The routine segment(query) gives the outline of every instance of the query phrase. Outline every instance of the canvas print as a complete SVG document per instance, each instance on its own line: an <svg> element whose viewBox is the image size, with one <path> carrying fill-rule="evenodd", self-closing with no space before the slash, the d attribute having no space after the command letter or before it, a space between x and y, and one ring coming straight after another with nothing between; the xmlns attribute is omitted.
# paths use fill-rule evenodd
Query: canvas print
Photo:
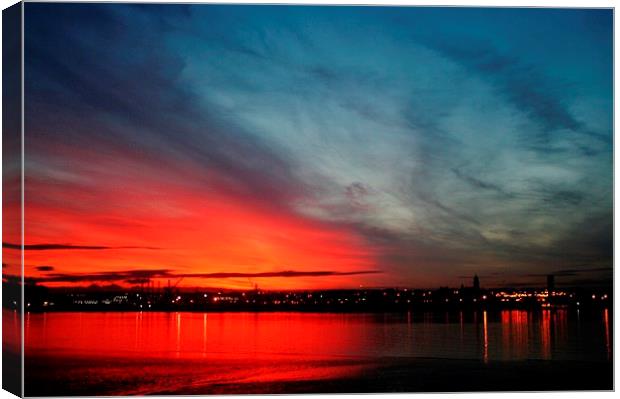
<svg viewBox="0 0 620 399"><path fill-rule="evenodd" d="M3 224L3 359L13 365L3 379L5 389L28 396L172 395L593 390L613 390L613 9L162 4L23 3L23 39L19 23L22 4L4 11L4 39Z"/></svg>

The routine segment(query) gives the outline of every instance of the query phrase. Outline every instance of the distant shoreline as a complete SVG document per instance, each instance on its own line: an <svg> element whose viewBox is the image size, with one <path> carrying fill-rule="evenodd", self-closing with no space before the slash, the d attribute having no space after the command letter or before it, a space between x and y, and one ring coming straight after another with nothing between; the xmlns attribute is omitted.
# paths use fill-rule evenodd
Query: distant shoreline
<svg viewBox="0 0 620 399"><path fill-rule="evenodd" d="M399 309L330 309L290 308L270 308L254 309L232 308L228 309L224 308L192 309L181 308L177 309L120 309L98 308L65 309L59 308L43 310L39 309L31 310L26 310L25 313L39 314L52 313L291 313L324 314L396 314L405 315L409 313L450 313L452 314L462 312L488 312L495 313L505 311L524 311L538 313L545 311L572 310L578 310L586 314L597 311L601 311L610 308L581 308L551 307L542 309L540 308L525 308L474 307L452 308L430 307L415 307L417 308ZM2 308L6 311L18 311L14 309Z"/></svg>
<svg viewBox="0 0 620 399"><path fill-rule="evenodd" d="M26 309L25 313L39 314L52 313L180 313L284 313L349 314L398 314L403 315L415 313L434 313L485 312L495 313L505 311L524 311L538 313L545 311L553 311L566 310L579 311L585 315L611 308L607 307L586 306L582 307L569 307L565 306L541 308L537 307L508 307L486 306L475 307L471 306L457 307L425 306L420 307L398 308L303 308L279 307L245 308L233 307L229 308L223 307L202 308L152 309L121 308L99 307L67 308ZM17 312L20 310L3 307L3 311Z"/></svg>
<svg viewBox="0 0 620 399"><path fill-rule="evenodd" d="M610 308L613 301L613 291L603 290L581 290L569 291L552 287L542 290L493 290L481 288L477 286L457 288L442 287L434 290L390 289L325 290L311 291L266 291L257 289L248 291L233 291L229 290L213 291L182 292L173 285L160 289L142 289L114 292L92 291L58 291L35 285L27 285L21 298L19 287L7 285L3 288L14 288L12 297L4 293L3 305L13 309L21 308L20 303L24 299L24 310L32 312L40 311L142 311L257 312L274 311L372 313L397 312L404 313L417 310L446 310L545 309L568 308L588 310Z"/></svg>

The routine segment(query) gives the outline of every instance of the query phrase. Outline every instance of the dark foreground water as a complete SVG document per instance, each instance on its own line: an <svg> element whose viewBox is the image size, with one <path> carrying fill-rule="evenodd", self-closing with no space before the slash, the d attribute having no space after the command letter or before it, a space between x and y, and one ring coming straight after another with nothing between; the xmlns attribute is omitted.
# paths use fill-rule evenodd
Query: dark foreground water
<svg viewBox="0 0 620 399"><path fill-rule="evenodd" d="M509 310L498 312L475 311L442 313L368 314L282 313L60 313L28 314L25 321L26 395L95 395L348 392L581 389L612 389L612 347L611 314L607 309L586 313L573 310L546 310L537 312Z"/></svg>

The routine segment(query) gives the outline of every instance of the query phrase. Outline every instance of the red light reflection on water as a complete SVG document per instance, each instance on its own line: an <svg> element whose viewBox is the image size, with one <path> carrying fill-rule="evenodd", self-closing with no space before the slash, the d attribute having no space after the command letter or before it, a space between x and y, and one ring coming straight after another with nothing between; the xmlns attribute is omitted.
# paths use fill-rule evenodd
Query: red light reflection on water
<svg viewBox="0 0 620 399"><path fill-rule="evenodd" d="M30 319L27 326L26 355L27 359L44 359L60 380L70 380L77 362L83 361L82 372L89 367L108 382L126 378L126 373L147 373L151 376L169 372L187 379L182 386L195 384L250 383L311 380L350 376L360 372L371 363L360 356L362 345L361 340L368 340L361 320L334 314L250 313L141 313L54 313ZM124 391L112 385L110 394L137 394L157 392L170 387L154 386L156 378L134 390Z"/></svg>
<svg viewBox="0 0 620 399"><path fill-rule="evenodd" d="M524 358L528 356L529 324L529 312L522 310L503 310L501 314L502 342L502 349L505 355L513 356L517 358Z"/></svg>
<svg viewBox="0 0 620 399"><path fill-rule="evenodd" d="M483 340L484 338L483 345L483 360L485 363L488 362L489 357L488 350L488 329L487 318L487 314L486 310L484 311L483 312Z"/></svg>
<svg viewBox="0 0 620 399"><path fill-rule="evenodd" d="M609 316L609 312L607 308L604 311L604 320L605 332L605 336L607 355L607 359L610 360L612 356L611 345L610 337Z"/></svg>
<svg viewBox="0 0 620 399"><path fill-rule="evenodd" d="M541 357L544 359L549 359L551 356L551 325L552 321L551 316L551 310L543 310L541 317L540 329L541 339Z"/></svg>
<svg viewBox="0 0 620 399"><path fill-rule="evenodd" d="M284 382L315 381L342 377L349 379L362 374L371 376L372 369L415 358L475 359L485 362L497 360L549 359L553 356L568 359L605 359L611 356L610 314L606 312L596 321L601 328L579 328L578 314L571 315L563 310L534 312L519 310L506 310L497 314L488 311L460 312L447 320L439 313L434 321L432 313L396 315L385 314L265 313L133 313L52 313L27 315L25 337L27 386L52 386L56 395L76 394L75 387L83 389L83 394L127 395L181 392L185 394L275 392ZM3 313L8 326L12 315ZM259 382L264 388L252 391Z"/></svg>
<svg viewBox="0 0 620 399"><path fill-rule="evenodd" d="M2 311L2 344L3 350L9 351L14 354L19 354L21 351L21 322L20 313L15 310L11 310L3 308Z"/></svg>
<svg viewBox="0 0 620 399"><path fill-rule="evenodd" d="M43 326L43 318L36 318L29 323L26 344L28 355L48 351L91 356L111 356L132 354L143 357L169 356L198 358L216 354L229 356L253 354L259 356L266 354L314 356L319 355L354 355L359 352L360 339L365 335L356 322L339 315L297 315L285 313L234 313L230 314L176 313L80 313L48 314L55 321Z"/></svg>

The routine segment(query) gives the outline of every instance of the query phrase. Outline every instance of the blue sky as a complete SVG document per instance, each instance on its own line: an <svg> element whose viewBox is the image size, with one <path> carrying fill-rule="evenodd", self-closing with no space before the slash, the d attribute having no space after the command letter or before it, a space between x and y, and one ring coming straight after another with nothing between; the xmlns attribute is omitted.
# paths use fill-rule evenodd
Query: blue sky
<svg viewBox="0 0 620 399"><path fill-rule="evenodd" d="M158 5L55 5L26 4L27 141L33 144L27 163L33 177L78 189L100 179L131 187L107 166L84 165L84 158L70 155L96 143L97 153L117 159L117 167L175 183L198 194L222 192L343 233L358 250L343 255L348 268L353 252L360 267L374 271L363 284L425 286L467 283L477 273L487 285L542 285L546 274L555 272L559 284L598 284L611 282L613 224L612 163L613 138L612 45L613 19L612 10L550 9ZM56 203L58 216L84 206L66 201L61 192L50 190L32 200L43 206ZM279 259L266 271L303 268ZM185 207L171 198L167 204L169 212L183 212ZM211 173L226 183L226 190L209 184ZM79 243L102 244L85 232ZM335 262L315 267L349 270ZM34 235L49 243L54 237L38 231ZM116 197L117 210L130 200ZM125 150L140 157L124 158Z"/></svg>

